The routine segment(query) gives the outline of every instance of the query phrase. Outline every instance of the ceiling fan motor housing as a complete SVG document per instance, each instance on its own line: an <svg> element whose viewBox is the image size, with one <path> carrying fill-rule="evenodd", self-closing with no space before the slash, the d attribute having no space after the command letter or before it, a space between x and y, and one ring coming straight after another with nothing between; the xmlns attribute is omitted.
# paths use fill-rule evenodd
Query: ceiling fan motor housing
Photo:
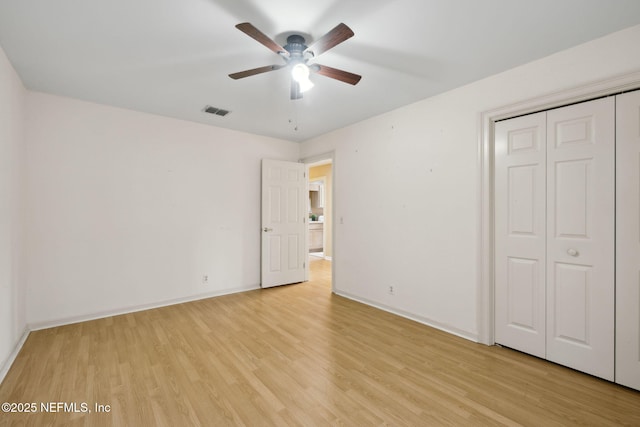
<svg viewBox="0 0 640 427"><path fill-rule="evenodd" d="M303 58L303 52L309 47L305 43L305 38L300 35L293 34L287 37L287 43L283 48L290 53L291 58Z"/></svg>

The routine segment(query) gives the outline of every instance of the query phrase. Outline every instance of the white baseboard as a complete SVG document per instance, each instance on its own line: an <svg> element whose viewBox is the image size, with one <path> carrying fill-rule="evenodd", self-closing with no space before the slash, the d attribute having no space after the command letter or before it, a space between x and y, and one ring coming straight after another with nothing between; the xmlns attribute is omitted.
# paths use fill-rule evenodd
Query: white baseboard
<svg viewBox="0 0 640 427"><path fill-rule="evenodd" d="M30 332L29 328L26 326L22 334L22 335L16 344L13 350L0 368L0 385L4 379L16 358L23 346Z"/></svg>
<svg viewBox="0 0 640 427"><path fill-rule="evenodd" d="M417 322L434 328L460 337L475 342L479 342L478 335L464 331L454 327L408 312L391 307L344 292L340 291L334 291L335 294L379 309Z"/></svg>
<svg viewBox="0 0 640 427"><path fill-rule="evenodd" d="M332 257L328 256L325 256L324 259L328 261L332 261Z"/></svg>
<svg viewBox="0 0 640 427"><path fill-rule="evenodd" d="M220 296L260 289L260 285L247 288L234 288L208 293L198 294L186 297L168 300L152 303L105 311L89 314L39 322L30 323L27 328L32 331L45 329L104 318L158 308L179 304L210 298Z"/></svg>

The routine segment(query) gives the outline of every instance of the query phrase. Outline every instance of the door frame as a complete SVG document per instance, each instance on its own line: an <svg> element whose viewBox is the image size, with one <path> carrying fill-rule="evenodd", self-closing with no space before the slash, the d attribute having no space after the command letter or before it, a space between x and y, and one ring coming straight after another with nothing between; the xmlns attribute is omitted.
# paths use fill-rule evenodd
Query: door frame
<svg viewBox="0 0 640 427"><path fill-rule="evenodd" d="M298 160L306 165L306 172L307 184L309 181L309 167L313 164L328 161L332 164L331 189L331 216L332 220L331 229L331 237L332 245L331 249L332 253L331 260L331 289L332 293L335 293L337 280L336 270L334 260L336 260L337 247L336 234L337 218L336 214L337 210L336 193L335 194L336 184L336 167L335 150L303 158ZM307 267L307 275L306 279L308 282L308 273L309 269ZM308 245L307 248L307 258L308 256ZM323 237L323 240L326 236L326 233Z"/></svg>
<svg viewBox="0 0 640 427"><path fill-rule="evenodd" d="M496 121L541 111L605 96L640 88L640 71L624 74L532 98L479 113L478 123L478 151L477 156L479 176L478 183L479 202L477 220L477 227L479 234L477 253L478 286L477 305L478 342L488 345L495 345L494 322L494 217L494 125Z"/></svg>

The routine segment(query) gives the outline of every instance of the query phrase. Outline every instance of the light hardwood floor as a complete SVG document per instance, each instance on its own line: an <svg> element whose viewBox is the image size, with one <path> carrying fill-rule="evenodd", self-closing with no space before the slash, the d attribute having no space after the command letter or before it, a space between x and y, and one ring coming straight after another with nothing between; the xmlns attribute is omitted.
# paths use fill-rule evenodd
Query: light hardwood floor
<svg viewBox="0 0 640 427"><path fill-rule="evenodd" d="M32 332L0 388L0 402L37 403L39 414L0 413L0 425L145 426L152 425L185 426L351 425L355 426L508 425L554 426L581 425L640 425L640 393L511 350L480 345L352 301L330 294L330 263L321 259L312 261L312 280L308 283L248 292L34 332ZM92 413L42 413L40 404L48 402L87 404ZM110 405L109 413L96 413L94 404Z"/></svg>

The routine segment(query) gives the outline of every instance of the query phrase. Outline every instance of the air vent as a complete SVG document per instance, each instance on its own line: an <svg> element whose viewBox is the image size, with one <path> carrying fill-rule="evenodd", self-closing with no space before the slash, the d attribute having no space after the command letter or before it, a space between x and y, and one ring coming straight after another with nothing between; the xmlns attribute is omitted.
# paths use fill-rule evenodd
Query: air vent
<svg viewBox="0 0 640 427"><path fill-rule="evenodd" d="M204 112L220 116L225 116L230 113L230 111L207 105L203 110Z"/></svg>

